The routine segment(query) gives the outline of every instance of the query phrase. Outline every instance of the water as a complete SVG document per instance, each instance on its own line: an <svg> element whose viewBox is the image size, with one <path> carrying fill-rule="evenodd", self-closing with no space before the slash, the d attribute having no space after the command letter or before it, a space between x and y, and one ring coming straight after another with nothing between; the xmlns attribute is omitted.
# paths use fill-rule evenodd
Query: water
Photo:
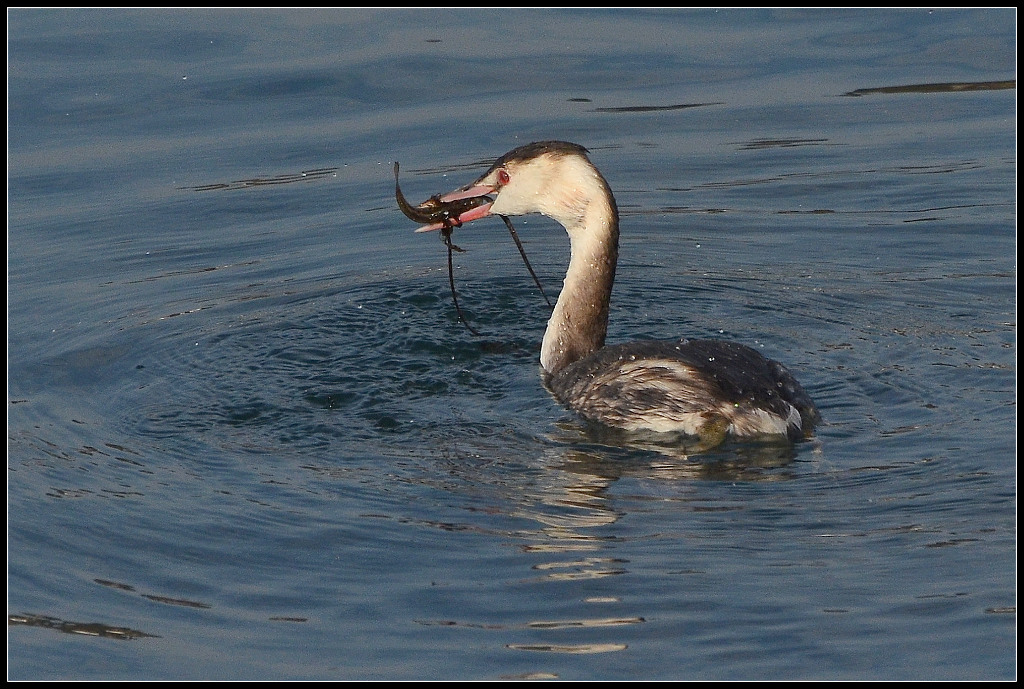
<svg viewBox="0 0 1024 689"><path fill-rule="evenodd" d="M17 10L9 13L8 476L9 679L1013 679L1016 675L1016 89L1016 50L1015 11L243 11ZM391 160L402 161L404 191L414 200L470 182L493 158L526 141L556 138L584 143L618 195L624 233L609 339L713 335L746 342L792 368L826 418L814 439L791 448L731 445L692 458L588 431L542 390L536 362L546 309L503 226L491 220L457 232L456 284L477 339L458 322L448 293L443 244L414 232L394 206ZM563 233L542 217L523 217L516 226L546 290L557 292L568 251ZM935 83L975 84L974 91L918 87Z"/></svg>

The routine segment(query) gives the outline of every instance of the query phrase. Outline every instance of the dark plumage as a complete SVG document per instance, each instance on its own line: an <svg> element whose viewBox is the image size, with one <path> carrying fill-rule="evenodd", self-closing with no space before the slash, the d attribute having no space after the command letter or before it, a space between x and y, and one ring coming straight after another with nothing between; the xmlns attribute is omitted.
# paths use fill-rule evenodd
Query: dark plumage
<svg viewBox="0 0 1024 689"><path fill-rule="evenodd" d="M719 340L655 341L651 340L605 347L545 377L545 383L556 398L588 420L627 430L647 430L681 432L708 440L731 433L738 436L783 435L793 440L798 439L820 419L810 398L786 368L745 345Z"/></svg>

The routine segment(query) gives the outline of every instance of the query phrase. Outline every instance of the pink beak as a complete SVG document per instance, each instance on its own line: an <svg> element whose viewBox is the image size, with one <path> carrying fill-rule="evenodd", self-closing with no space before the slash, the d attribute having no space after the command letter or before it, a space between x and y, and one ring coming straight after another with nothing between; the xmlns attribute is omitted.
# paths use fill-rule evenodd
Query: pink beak
<svg viewBox="0 0 1024 689"><path fill-rule="evenodd" d="M494 188L486 185L477 185L463 188L440 196L440 202L450 202L470 198L484 196L494 193ZM458 216L457 220L460 225L488 216L492 203L485 204L475 207ZM439 230L446 226L442 223L435 223L416 229L418 233Z"/></svg>

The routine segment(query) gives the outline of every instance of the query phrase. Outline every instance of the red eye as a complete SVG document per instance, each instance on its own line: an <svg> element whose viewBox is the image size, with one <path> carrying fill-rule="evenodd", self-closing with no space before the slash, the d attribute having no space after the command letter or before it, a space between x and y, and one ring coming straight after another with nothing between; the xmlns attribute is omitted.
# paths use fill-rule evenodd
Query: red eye
<svg viewBox="0 0 1024 689"><path fill-rule="evenodd" d="M503 168L498 170L497 179L500 185L504 186L510 181L510 177L507 171Z"/></svg>

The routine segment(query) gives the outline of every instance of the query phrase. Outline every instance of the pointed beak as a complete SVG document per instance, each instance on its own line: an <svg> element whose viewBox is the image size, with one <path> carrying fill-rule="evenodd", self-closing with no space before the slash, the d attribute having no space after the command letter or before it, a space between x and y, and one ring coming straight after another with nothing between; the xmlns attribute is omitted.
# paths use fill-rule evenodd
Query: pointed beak
<svg viewBox="0 0 1024 689"><path fill-rule="evenodd" d="M473 184L446 194L439 195L436 199L442 203L455 208L462 204L466 205L466 210L452 215L448 223L458 226L488 216L493 202L488 196L496 192L494 188L488 185ZM447 226L442 221L418 228L416 232L426 232L439 230Z"/></svg>
<svg viewBox="0 0 1024 689"><path fill-rule="evenodd" d="M448 202L483 196L487 196L492 194L496 191L495 188L489 185L473 184L440 196L440 200L444 202Z"/></svg>

